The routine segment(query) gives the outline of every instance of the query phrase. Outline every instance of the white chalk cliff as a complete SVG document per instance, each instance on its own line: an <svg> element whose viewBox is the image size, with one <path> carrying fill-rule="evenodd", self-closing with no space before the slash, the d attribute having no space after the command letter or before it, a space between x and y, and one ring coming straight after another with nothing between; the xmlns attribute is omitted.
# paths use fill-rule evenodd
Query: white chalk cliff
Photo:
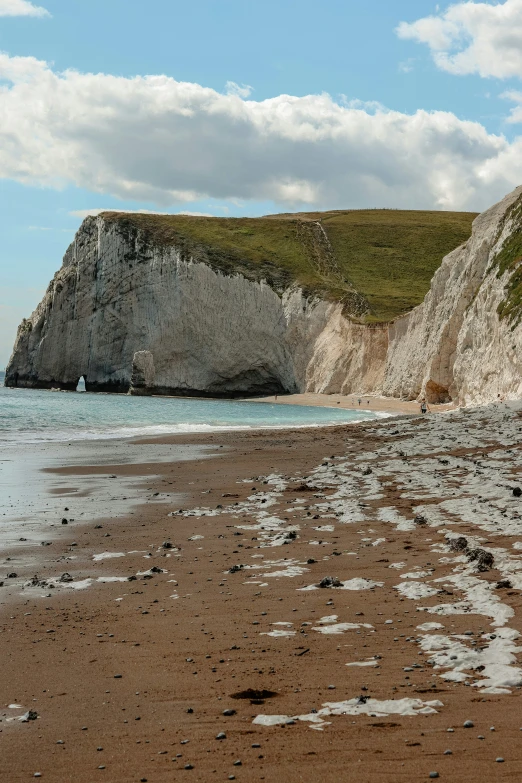
<svg viewBox="0 0 522 783"><path fill-rule="evenodd" d="M7 386L74 389L83 375L88 390L130 392L136 394L240 395L305 391L332 393L378 393L410 399L425 396L432 401L454 400L467 403L491 401L499 395L522 396L522 328L514 308L503 319L499 313L509 294L514 266L499 275L497 255L521 233L522 187L476 219L470 240L444 258L423 304L389 325L372 326L354 322L343 313L343 304L308 297L295 285L277 291L266 282L249 279L239 273L223 273L199 256L195 260L175 244L159 247L123 230L118 222L101 217L85 219L38 308L20 327L6 374Z"/></svg>

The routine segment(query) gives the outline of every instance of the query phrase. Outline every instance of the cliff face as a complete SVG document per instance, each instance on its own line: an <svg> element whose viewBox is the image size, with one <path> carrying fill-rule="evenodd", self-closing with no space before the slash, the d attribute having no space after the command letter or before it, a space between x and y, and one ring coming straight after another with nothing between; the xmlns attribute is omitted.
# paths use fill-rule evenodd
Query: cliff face
<svg viewBox="0 0 522 783"><path fill-rule="evenodd" d="M369 390L374 384L375 371L371 362L345 358L346 377L341 379L335 361L352 342L355 355L360 330L342 316L342 305L305 297L295 285L277 294L265 281L256 282L238 274L227 276L201 261L195 262L177 246L159 247L147 243L142 237L123 231L119 223L99 217L85 220L37 310L19 328L13 355L7 369L7 386L73 389L84 375L87 390L158 394L236 395L299 391L309 387L328 388L339 383ZM384 354L381 339L376 363L382 365Z"/></svg>
<svg viewBox="0 0 522 783"><path fill-rule="evenodd" d="M510 194L502 201L476 218L471 238L462 246L447 256L435 274L430 289L423 303L407 315L396 320L389 328L389 342L382 391L386 394L413 399L424 396L431 402L454 400L464 404L490 402L499 395L518 399L522 394L522 364L520 352L522 347L521 308L517 307L516 295L522 252L522 188Z"/></svg>
<svg viewBox="0 0 522 783"><path fill-rule="evenodd" d="M170 236L168 242L153 242L144 230L129 231L124 222L108 215L85 220L37 310L21 324L6 375L6 386L74 389L83 375L88 390L130 392L134 394L253 395L302 391L333 393L378 393L411 399L425 396L431 402L454 400L463 403L482 403L504 396L522 396L522 191L521 187L475 220L471 239L445 257L422 304L388 325L357 324L345 315L349 301L363 312L366 301L337 267L325 233L324 248L307 237L316 274L328 280L332 290L342 285L339 303L311 292L285 272L279 275L275 261L254 269L250 261L230 266L229 257L220 257L217 267L207 249L192 248ZM288 228L277 222L264 227L269 240L273 224L286 242ZM299 222L297 236L304 232Z"/></svg>

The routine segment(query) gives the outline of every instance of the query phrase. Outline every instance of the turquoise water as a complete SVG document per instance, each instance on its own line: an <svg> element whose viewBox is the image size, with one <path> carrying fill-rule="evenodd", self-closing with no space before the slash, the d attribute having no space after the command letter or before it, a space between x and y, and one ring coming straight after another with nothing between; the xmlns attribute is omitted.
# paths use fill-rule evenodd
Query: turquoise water
<svg viewBox="0 0 522 783"><path fill-rule="evenodd" d="M379 417L374 413L294 405L185 398L135 397L115 395L11 389L0 386L0 443L40 442L114 438L239 429L274 427L278 428L336 424L369 420Z"/></svg>

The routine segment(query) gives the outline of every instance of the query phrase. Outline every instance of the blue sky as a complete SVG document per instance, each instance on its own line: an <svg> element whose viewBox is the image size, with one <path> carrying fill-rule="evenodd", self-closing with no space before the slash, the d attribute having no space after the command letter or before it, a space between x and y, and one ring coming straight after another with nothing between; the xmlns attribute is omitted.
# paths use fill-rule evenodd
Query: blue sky
<svg viewBox="0 0 522 783"><path fill-rule="evenodd" d="M501 59L503 35L519 33L522 52L522 0L475 3L437 3L426 0L253 0L150 0L145 4L136 0L40 0L48 13L34 11L28 0L0 0L0 126L0 369L7 363L19 321L35 308L83 217L90 210L103 208L198 212L217 215L253 215L311 207L380 207L482 209L522 181L518 148L521 63L507 67ZM170 76L164 83L141 80L141 76ZM492 64L491 49L500 50L498 64ZM498 15L499 6L506 6L507 19Z"/></svg>

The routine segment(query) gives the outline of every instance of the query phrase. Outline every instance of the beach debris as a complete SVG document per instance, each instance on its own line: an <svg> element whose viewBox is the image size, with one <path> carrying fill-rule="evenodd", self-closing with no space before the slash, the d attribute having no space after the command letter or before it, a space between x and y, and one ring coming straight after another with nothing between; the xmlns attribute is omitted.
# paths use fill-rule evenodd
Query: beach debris
<svg viewBox="0 0 522 783"><path fill-rule="evenodd" d="M61 523L63 525L68 525L68 520L66 518L62 518Z"/></svg>
<svg viewBox="0 0 522 783"><path fill-rule="evenodd" d="M362 472L362 474L363 476L370 475L374 472L372 470L368 465Z"/></svg>
<svg viewBox="0 0 522 783"><path fill-rule="evenodd" d="M318 586L321 588L337 588L342 586L342 582L336 577L326 576L319 582Z"/></svg>
<svg viewBox="0 0 522 783"><path fill-rule="evenodd" d="M415 525L419 526L423 526L428 524L428 521L424 515L420 514L416 516L415 515L414 521L413 519Z"/></svg>
<svg viewBox="0 0 522 783"><path fill-rule="evenodd" d="M263 704L266 699L270 699L278 696L279 693L264 689L252 689L250 688L231 695L231 698L239 700L248 700L253 704Z"/></svg>
<svg viewBox="0 0 522 783"><path fill-rule="evenodd" d="M38 716L37 712L33 710L28 710L25 714L20 717L19 720L20 722L25 723L31 721L37 720Z"/></svg>
<svg viewBox="0 0 522 783"><path fill-rule="evenodd" d="M458 537L449 539L448 545L451 551L458 552L464 552L468 546L468 542L466 538L462 536Z"/></svg>
<svg viewBox="0 0 522 783"><path fill-rule="evenodd" d="M7 574L7 578L11 579L12 578L17 578L17 573L13 572Z"/></svg>
<svg viewBox="0 0 522 783"><path fill-rule="evenodd" d="M73 581L73 578L69 573L65 572L60 577L58 581L61 583L69 583Z"/></svg>
<svg viewBox="0 0 522 783"><path fill-rule="evenodd" d="M162 544L162 548L167 549L172 549L173 547L172 543L169 541L164 541Z"/></svg>
<svg viewBox="0 0 522 783"><path fill-rule="evenodd" d="M494 558L492 553L480 548L474 548L466 552L466 556L470 562L476 562L477 570L481 572L488 571L493 566Z"/></svg>
<svg viewBox="0 0 522 783"><path fill-rule="evenodd" d="M230 568L228 572L229 573L233 574L238 572L244 568L244 565L242 564L238 565L235 565Z"/></svg>
<svg viewBox="0 0 522 783"><path fill-rule="evenodd" d="M522 495L522 488L521 488L517 486L513 488L512 493L514 497L521 497Z"/></svg>
<svg viewBox="0 0 522 783"><path fill-rule="evenodd" d="M291 489L292 492L318 492L319 490L318 488L305 483L302 483L296 487Z"/></svg>
<svg viewBox="0 0 522 783"><path fill-rule="evenodd" d="M500 580L495 584L496 589L511 589L513 586L510 580L508 579L502 579L504 580Z"/></svg>

